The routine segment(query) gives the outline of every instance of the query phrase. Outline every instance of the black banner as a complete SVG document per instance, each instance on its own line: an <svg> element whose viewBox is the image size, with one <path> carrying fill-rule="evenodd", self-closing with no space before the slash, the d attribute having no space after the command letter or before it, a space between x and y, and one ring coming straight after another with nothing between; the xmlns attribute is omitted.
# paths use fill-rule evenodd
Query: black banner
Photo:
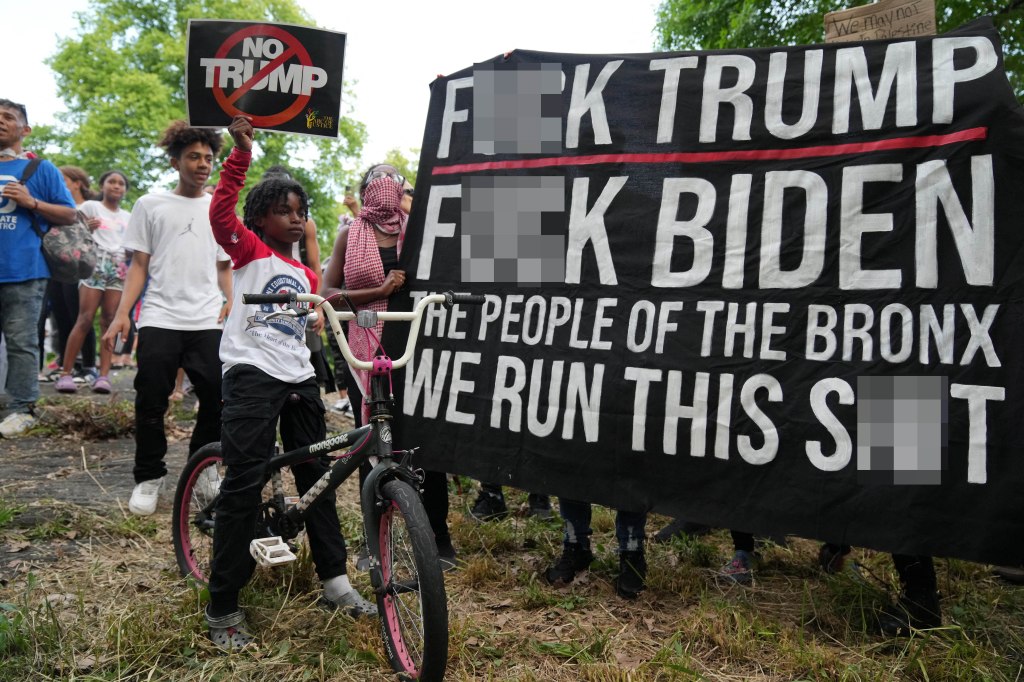
<svg viewBox="0 0 1024 682"><path fill-rule="evenodd" d="M224 127L238 114L251 116L255 127L273 131L297 133L316 136L338 137L346 34L300 26L232 21L189 20L186 65L186 106L190 125L204 127Z"/></svg>
<svg viewBox="0 0 1024 682"><path fill-rule="evenodd" d="M1022 564L1024 461L1016 428L1024 396L1021 358L1024 188L1024 118L1003 71L999 37L988 19L933 38L721 52L591 55L514 52L434 82L419 171L416 201L403 253L412 298L444 289L489 294L486 306L432 314L412 363L398 381L401 443L424 445L423 465L521 488L759 533L784 533L881 549ZM400 345L402 330L390 329L385 347Z"/></svg>

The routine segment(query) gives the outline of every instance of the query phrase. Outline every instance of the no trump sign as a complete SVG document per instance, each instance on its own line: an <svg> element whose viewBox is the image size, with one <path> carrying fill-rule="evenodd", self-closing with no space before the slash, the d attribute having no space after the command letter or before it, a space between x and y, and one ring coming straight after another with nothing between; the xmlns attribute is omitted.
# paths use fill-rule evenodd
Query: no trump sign
<svg viewBox="0 0 1024 682"><path fill-rule="evenodd" d="M255 127L275 131L334 137L338 135L345 40L346 34L298 26L229 21L189 20L186 65L186 103L190 126L225 127L236 114L250 116Z"/></svg>

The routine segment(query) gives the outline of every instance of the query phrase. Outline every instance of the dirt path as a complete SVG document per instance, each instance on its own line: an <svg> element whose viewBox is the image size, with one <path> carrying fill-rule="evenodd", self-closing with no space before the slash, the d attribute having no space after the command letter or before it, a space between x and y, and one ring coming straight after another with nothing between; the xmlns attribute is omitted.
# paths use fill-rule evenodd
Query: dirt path
<svg viewBox="0 0 1024 682"><path fill-rule="evenodd" d="M108 518L124 518L128 515L127 504L133 488L134 440L130 433L115 439L98 440L81 437L82 429L64 425L69 419L70 404L77 403L79 413L89 413L85 406L92 403L99 412L114 412L127 416L129 424L132 410L134 370L123 370L113 375L115 393L107 396L95 395L85 386L72 396L59 396L50 383L41 384L40 422L45 425L62 424L52 435L0 440L0 516L6 507L19 512L6 526L0 521L0 585L6 585L15 574L46 565L78 551L80 542L89 541L67 521L82 511ZM171 510L177 477L187 457L195 399L187 395L181 403L173 404L167 424L168 448L166 459L168 474L155 518L162 521ZM349 422L332 413L328 419L331 428L349 427Z"/></svg>

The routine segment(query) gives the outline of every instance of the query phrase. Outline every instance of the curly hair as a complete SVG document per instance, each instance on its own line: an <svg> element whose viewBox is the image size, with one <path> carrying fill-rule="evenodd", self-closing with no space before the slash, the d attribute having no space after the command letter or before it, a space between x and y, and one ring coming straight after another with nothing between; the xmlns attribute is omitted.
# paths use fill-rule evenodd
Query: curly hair
<svg viewBox="0 0 1024 682"><path fill-rule="evenodd" d="M258 218L265 217L277 206L286 204L289 193L294 193L299 198L301 214L308 219L309 198L301 184L290 178L282 176L272 176L257 183L250 191L246 198L243 211L243 222L246 227L251 230L262 240L264 232L255 224Z"/></svg>
<svg viewBox="0 0 1024 682"><path fill-rule="evenodd" d="M176 120L165 130L158 146L163 147L171 158L179 158L186 147L196 142L201 142L209 145L215 157L219 153L224 143L223 137L219 130L190 127L184 120Z"/></svg>

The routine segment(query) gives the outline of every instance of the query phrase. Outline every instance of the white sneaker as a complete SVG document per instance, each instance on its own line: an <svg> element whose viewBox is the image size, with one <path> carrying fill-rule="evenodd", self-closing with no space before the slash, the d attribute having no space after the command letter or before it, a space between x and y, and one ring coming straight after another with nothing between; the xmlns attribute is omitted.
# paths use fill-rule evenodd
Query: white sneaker
<svg viewBox="0 0 1024 682"><path fill-rule="evenodd" d="M153 514L157 506L160 491L163 485L164 477L142 482L136 485L131 496L128 506L130 511L135 514L145 516Z"/></svg>
<svg viewBox="0 0 1024 682"><path fill-rule="evenodd" d="M204 507L211 503L216 497L219 492L221 481L217 468L214 464L204 469L199 475L195 483L194 492L197 503Z"/></svg>
<svg viewBox="0 0 1024 682"><path fill-rule="evenodd" d="M28 413L12 413L5 418L0 424L0 435L6 438L12 438L22 435L36 424L36 420L34 416Z"/></svg>
<svg viewBox="0 0 1024 682"><path fill-rule="evenodd" d="M332 410L350 416L353 414L350 400L347 398L343 398L338 401L332 406Z"/></svg>

